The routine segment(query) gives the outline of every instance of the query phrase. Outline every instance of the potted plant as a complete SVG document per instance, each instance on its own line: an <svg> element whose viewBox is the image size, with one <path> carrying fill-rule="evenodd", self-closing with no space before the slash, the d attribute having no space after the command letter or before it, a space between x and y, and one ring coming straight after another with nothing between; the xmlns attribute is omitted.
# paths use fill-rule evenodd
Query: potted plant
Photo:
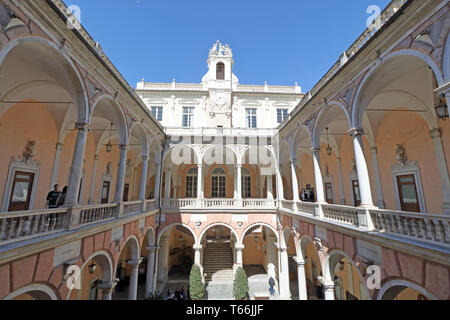
<svg viewBox="0 0 450 320"><path fill-rule="evenodd" d="M154 291L156 292L151 292L146 296L144 300L165 300L165 299L161 292L159 291Z"/></svg>
<svg viewBox="0 0 450 320"><path fill-rule="evenodd" d="M248 279L244 269L242 267L238 267L236 271L235 277L234 281L233 294L236 300L243 300L248 299L248 293L249 289L248 284Z"/></svg>
<svg viewBox="0 0 450 320"><path fill-rule="evenodd" d="M189 287L190 299L193 300L199 300L203 298L205 291L204 285L202 279L201 271L200 267L196 264L195 263L192 267L189 279Z"/></svg>

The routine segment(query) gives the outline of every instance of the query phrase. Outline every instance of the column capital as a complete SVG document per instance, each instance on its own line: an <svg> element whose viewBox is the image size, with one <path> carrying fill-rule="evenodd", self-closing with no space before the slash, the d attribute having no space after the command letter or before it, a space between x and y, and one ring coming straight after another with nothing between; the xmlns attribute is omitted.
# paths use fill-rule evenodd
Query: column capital
<svg viewBox="0 0 450 320"><path fill-rule="evenodd" d="M375 146L373 147L371 147L370 150L372 153L377 153L377 147Z"/></svg>
<svg viewBox="0 0 450 320"><path fill-rule="evenodd" d="M235 244L235 249L238 250L243 250L246 248L244 247L246 246L242 245Z"/></svg>
<svg viewBox="0 0 450 320"><path fill-rule="evenodd" d="M202 249L204 247L200 244L201 245L194 244L193 247L194 250L197 251Z"/></svg>
<svg viewBox="0 0 450 320"><path fill-rule="evenodd" d="M150 252L156 252L159 248L160 250L161 246L156 245L150 246L146 247L146 249Z"/></svg>
<svg viewBox="0 0 450 320"><path fill-rule="evenodd" d="M313 153L320 152L321 150L321 148L319 147L315 148L311 148L311 149Z"/></svg>
<svg viewBox="0 0 450 320"><path fill-rule="evenodd" d="M202 164L197 164L197 168L201 168L205 166Z"/></svg>
<svg viewBox="0 0 450 320"><path fill-rule="evenodd" d="M364 135L364 129L360 128L353 128L347 131L347 132L350 136L355 137L360 135Z"/></svg>
<svg viewBox="0 0 450 320"><path fill-rule="evenodd" d="M128 147L129 146L125 144L121 144L120 143L119 148L121 151L126 151Z"/></svg>
<svg viewBox="0 0 450 320"><path fill-rule="evenodd" d="M322 285L325 290L334 290L335 284L333 281L329 280L326 279L321 276L319 276L318 279Z"/></svg>
<svg viewBox="0 0 450 320"><path fill-rule="evenodd" d="M237 164L236 163L235 168L242 168L242 164Z"/></svg>
<svg viewBox="0 0 450 320"><path fill-rule="evenodd" d="M63 148L64 144L60 142L56 143L56 150L57 150L61 151Z"/></svg>
<svg viewBox="0 0 450 320"><path fill-rule="evenodd" d="M118 282L117 280L114 280L110 282L105 282L101 281L97 283L97 287L98 289L102 289L104 291L108 291L108 292L113 290L116 286Z"/></svg>
<svg viewBox="0 0 450 320"><path fill-rule="evenodd" d="M435 128L429 131L430 135L430 136L432 139L436 139L441 137L441 129L439 128Z"/></svg>
<svg viewBox="0 0 450 320"><path fill-rule="evenodd" d="M303 258L304 257L299 257L295 256L297 257L293 257L294 261L296 262L298 266L304 266L306 264Z"/></svg>
<svg viewBox="0 0 450 320"><path fill-rule="evenodd" d="M94 156L94 161L98 161L99 160L99 156L100 155L96 154Z"/></svg>
<svg viewBox="0 0 450 320"><path fill-rule="evenodd" d="M75 122L74 128L78 130L85 131L85 130L89 130L88 125L88 123L77 122L76 124Z"/></svg>
<svg viewBox="0 0 450 320"><path fill-rule="evenodd" d="M295 165L297 160L295 157L290 157L289 160L291 164Z"/></svg>
<svg viewBox="0 0 450 320"><path fill-rule="evenodd" d="M140 257L137 259L131 259L126 261L127 264L133 267L138 267L142 261L143 259L144 258Z"/></svg>
<svg viewBox="0 0 450 320"><path fill-rule="evenodd" d="M149 160L149 156L147 155L143 155L142 158L143 161L145 161Z"/></svg>

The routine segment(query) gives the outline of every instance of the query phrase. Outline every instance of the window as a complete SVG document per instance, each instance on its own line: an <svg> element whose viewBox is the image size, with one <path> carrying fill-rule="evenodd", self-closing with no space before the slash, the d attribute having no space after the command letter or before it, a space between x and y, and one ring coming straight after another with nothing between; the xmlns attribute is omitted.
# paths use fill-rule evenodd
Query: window
<svg viewBox="0 0 450 320"><path fill-rule="evenodd" d="M282 123L288 116L288 109L277 109L277 120L278 124Z"/></svg>
<svg viewBox="0 0 450 320"><path fill-rule="evenodd" d="M242 168L241 187L242 193L242 197L245 198L251 198L251 178L249 170L246 168Z"/></svg>
<svg viewBox="0 0 450 320"><path fill-rule="evenodd" d="M333 204L333 193L332 184L331 182L327 182L325 183L326 199L327 203L332 204Z"/></svg>
<svg viewBox="0 0 450 320"><path fill-rule="evenodd" d="M353 192L354 206L357 207L361 205L360 195L359 188L358 180L352 180L352 188Z"/></svg>
<svg viewBox="0 0 450 320"><path fill-rule="evenodd" d="M186 198L196 198L197 196L198 173L196 168L191 168L188 172L186 176Z"/></svg>
<svg viewBox="0 0 450 320"><path fill-rule="evenodd" d="M420 208L415 178L413 173L412 174L397 176L397 180L399 193L400 197L401 209L402 211L415 212L420 212Z"/></svg>
<svg viewBox="0 0 450 320"><path fill-rule="evenodd" d="M103 204L108 203L109 199L110 183L109 181L104 181L102 187L101 204Z"/></svg>
<svg viewBox="0 0 450 320"><path fill-rule="evenodd" d="M246 111L246 116L247 128L257 128L257 120L256 113L257 109L251 108L247 108Z"/></svg>
<svg viewBox="0 0 450 320"><path fill-rule="evenodd" d="M32 192L32 188L34 179L34 173L16 171L14 177L12 188L11 197L9 206L8 211L22 211L29 210L30 201Z"/></svg>
<svg viewBox="0 0 450 320"><path fill-rule="evenodd" d="M194 114L194 108L192 107L183 107L183 122L182 126L185 127L191 127L193 126Z"/></svg>
<svg viewBox="0 0 450 320"><path fill-rule="evenodd" d="M221 62L217 64L216 69L216 79L219 80L224 80L225 78L225 65Z"/></svg>
<svg viewBox="0 0 450 320"><path fill-rule="evenodd" d="M222 168L218 167L218 168L214 169L212 173L211 196L214 198L225 198L225 194L226 186L225 181L226 183L226 176L225 172Z"/></svg>
<svg viewBox="0 0 450 320"><path fill-rule="evenodd" d="M152 106L151 109L151 111L153 115L158 121L162 121L163 109L163 107L159 106Z"/></svg>

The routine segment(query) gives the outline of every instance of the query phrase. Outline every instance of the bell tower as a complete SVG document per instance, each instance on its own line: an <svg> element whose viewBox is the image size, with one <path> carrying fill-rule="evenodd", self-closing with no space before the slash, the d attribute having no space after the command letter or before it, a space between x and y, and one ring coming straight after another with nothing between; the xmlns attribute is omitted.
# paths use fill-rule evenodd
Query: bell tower
<svg viewBox="0 0 450 320"><path fill-rule="evenodd" d="M221 126L224 127L231 127L232 95L233 87L237 86L238 81L237 77L233 74L232 69L234 64L232 51L228 45L222 45L218 40L210 50L207 62L208 66L208 73L202 78L203 87L209 91L209 99L207 108L209 115L207 125L213 127Z"/></svg>

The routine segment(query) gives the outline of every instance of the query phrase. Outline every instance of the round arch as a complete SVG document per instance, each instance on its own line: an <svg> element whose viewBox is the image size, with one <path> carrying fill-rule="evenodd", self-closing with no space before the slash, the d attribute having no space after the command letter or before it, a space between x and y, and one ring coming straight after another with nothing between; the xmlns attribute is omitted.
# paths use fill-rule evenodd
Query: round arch
<svg viewBox="0 0 450 320"><path fill-rule="evenodd" d="M36 284L31 284L21 288L11 293L2 300L12 300L17 297L25 293L30 295L34 298L38 300L59 300L58 296L54 290L48 286L43 284L35 283Z"/></svg>
<svg viewBox="0 0 450 320"><path fill-rule="evenodd" d="M144 241L146 236L148 240L148 245L151 246L155 245L155 232L152 226L149 226L145 232L144 231L145 236L144 236L142 241L141 248L145 245Z"/></svg>
<svg viewBox="0 0 450 320"><path fill-rule="evenodd" d="M306 137L306 145L301 148L312 148L313 142L310 130L304 125L299 125L295 131L290 148L290 155L291 157L295 157L299 146L300 146L301 142L305 140ZM306 131L306 135L304 134Z"/></svg>
<svg viewBox="0 0 450 320"><path fill-rule="evenodd" d="M243 241L248 231L253 228L257 226L262 226L267 228L271 230L274 234L276 236L277 242L279 241L279 237L277 232L274 227L266 223L261 222L257 222L250 225L245 229L244 230L241 237L238 241L239 245L243 245Z"/></svg>
<svg viewBox="0 0 450 320"><path fill-rule="evenodd" d="M210 156L210 161L205 164L210 165L211 165L215 163L220 164L225 164L223 165L236 163L237 164L243 164L237 162L241 159L240 158L237 152L231 147L227 145L222 145L222 149L223 151L221 154L222 156L225 155L225 163L222 163L222 161L217 162L218 158L217 153L214 157ZM221 146L212 144L210 145L204 149L199 158L200 164L204 164L206 156L212 152L213 150L217 150L218 146ZM232 156L231 158L230 156L230 151ZM233 160L232 162L230 161Z"/></svg>
<svg viewBox="0 0 450 320"><path fill-rule="evenodd" d="M194 164L201 164L199 159L202 159L202 157L198 152L192 145L179 143L181 144L176 144L172 146L165 150L165 151L162 158L162 162L164 165L169 154L172 156L172 163L176 165L185 164L191 164L191 156L189 156L189 160L183 151L183 157L179 154L184 150L191 149L188 151L194 155ZM176 157L178 157L178 159L174 159L173 152L177 152Z"/></svg>
<svg viewBox="0 0 450 320"><path fill-rule="evenodd" d="M327 121L327 115L333 111L333 107L337 107L338 111L342 111L344 114L347 121L348 128L351 129L351 120L347 110L343 104L339 102L335 101L330 101L326 107L321 110L314 125L312 137L312 148L320 148L320 140L323 130L333 121Z"/></svg>
<svg viewBox="0 0 450 320"><path fill-rule="evenodd" d="M74 76L70 80L72 86L78 90L74 96L74 100L77 101L77 118L79 123L87 123L89 118L89 101L85 84L76 66L69 56L65 53L53 42L43 38L34 36L24 36L10 41L0 53L0 70L3 66L5 60L12 51L20 46L25 46L30 44L34 44L42 46L46 49L51 50L56 57L61 58L66 65L65 68Z"/></svg>
<svg viewBox="0 0 450 320"><path fill-rule="evenodd" d="M211 224L206 226L201 233L198 239L199 242L196 242L196 245L200 245L203 238L207 231L213 227L218 226L222 226L228 228L234 235L237 241L239 241L239 238L236 232L233 228L233 227L225 223L213 223Z"/></svg>
<svg viewBox="0 0 450 320"><path fill-rule="evenodd" d="M379 300L392 300L402 291L407 288L413 289L419 292L431 300L439 300L437 297L419 285L415 283L405 280L400 279L391 280L386 282L381 288L378 293L376 299Z"/></svg>
<svg viewBox="0 0 450 320"><path fill-rule="evenodd" d="M389 62L396 58L401 57L413 57L418 59L425 64L431 68L436 79L439 88L441 86L444 84L444 78L439 68L433 60L427 55L416 50L408 49L402 49L389 54L382 58L374 64L364 77L358 87L353 101L351 115L351 120L352 128L362 128L362 120L364 112L367 106L361 101L363 94L367 84L374 74L374 73L378 71L383 67Z"/></svg>
<svg viewBox="0 0 450 320"><path fill-rule="evenodd" d="M366 297L370 300L370 295L367 287L364 281L364 278L353 260L345 252L340 250L334 249L327 254L324 265L323 271L325 279L329 281L333 281L334 268L335 268L338 262L345 258L350 261L353 267L356 271L361 280L363 280L365 293Z"/></svg>
<svg viewBox="0 0 450 320"><path fill-rule="evenodd" d="M450 33L447 37L446 43L445 44L443 64L443 70L445 81L446 82L450 82Z"/></svg>
<svg viewBox="0 0 450 320"><path fill-rule="evenodd" d="M100 250L95 252L85 260L81 267L80 275L82 275L84 269L89 262L93 260L99 265L102 271L102 281L107 282L111 282L113 279L113 264L114 266L113 260L108 252L104 250ZM69 289L66 299L67 301L70 297L73 289Z"/></svg>
<svg viewBox="0 0 450 320"><path fill-rule="evenodd" d="M138 239L135 235L132 235L128 237L124 243L120 252L119 256L119 258L122 253L124 248L129 244L130 244L130 247L131 259L138 259L140 254L139 240Z"/></svg>
<svg viewBox="0 0 450 320"><path fill-rule="evenodd" d="M150 146L149 140L147 136L147 134L144 128L140 123L136 122L134 122L131 126L128 135L130 142L133 135L137 139L141 145L142 151L142 156L148 156L149 154L149 144ZM136 137L132 134L136 132Z"/></svg>
<svg viewBox="0 0 450 320"><path fill-rule="evenodd" d="M173 227L178 226L184 227L185 228L189 230L194 238L194 243L197 244L197 238L195 233L190 226L179 222L177 222L166 226L159 232L158 233L157 242L155 243L159 246L162 235Z"/></svg>
<svg viewBox="0 0 450 320"><path fill-rule="evenodd" d="M89 124L92 124L93 119L96 109L97 111L100 107L98 106L105 102L109 105L113 106L112 111L113 109L114 119L107 119L114 123L118 130L119 137L120 143L125 145L128 144L129 138L126 119L122 109L114 100L112 96L105 94L96 99L92 107L91 111L89 115ZM111 110L109 107L108 110Z"/></svg>

